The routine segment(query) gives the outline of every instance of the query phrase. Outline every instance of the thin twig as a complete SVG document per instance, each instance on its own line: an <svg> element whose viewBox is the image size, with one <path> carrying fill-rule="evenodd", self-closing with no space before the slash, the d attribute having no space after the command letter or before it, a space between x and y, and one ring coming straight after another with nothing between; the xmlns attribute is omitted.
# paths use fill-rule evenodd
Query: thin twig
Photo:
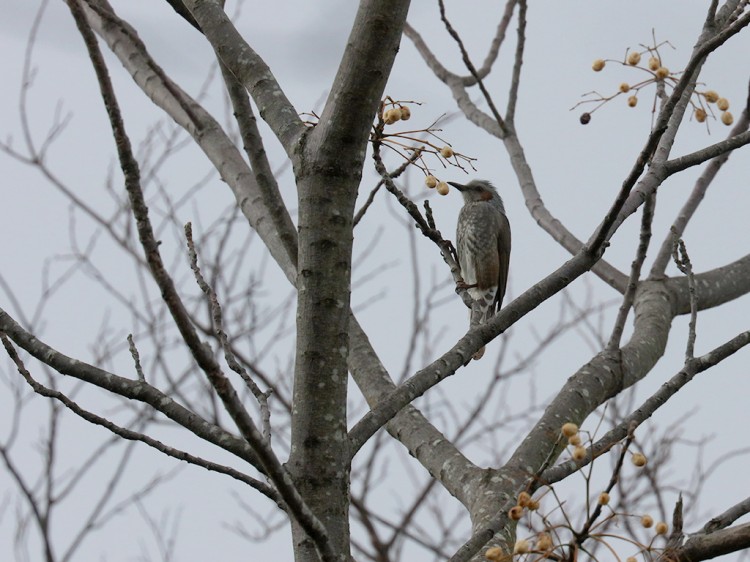
<svg viewBox="0 0 750 562"><path fill-rule="evenodd" d="M119 426L104 418L82 408L67 396L59 391L49 388L36 381L25 366L6 334L0 332L0 336L6 351L20 373L32 389L39 395L57 400L74 413L83 419L95 425L101 426L118 436L131 441L139 441L171 457L206 469L215 472L224 474L249 485L263 494L276 503L279 508L285 510L283 502L277 491L267 484L230 467L224 466L204 459L165 444L144 434Z"/></svg>
<svg viewBox="0 0 750 562"><path fill-rule="evenodd" d="M198 265L198 257L192 234L192 224L188 222L184 228L187 243L190 265L199 286L209 300L215 334L221 344L228 366L243 379L246 385L258 402L261 413L263 435L268 445L271 441L270 410L268 404L268 398L270 391L265 392L261 390L246 370L237 360L231 348L228 336L224 330L222 309L215 291L205 280Z"/></svg>
<svg viewBox="0 0 750 562"><path fill-rule="evenodd" d="M665 166L669 172L674 173L691 165L696 165L703 162L702 158L707 154L714 154L713 158L697 180L690 195L679 212L672 225L671 230L682 236L687 226L705 195L708 189L722 167L727 161L732 153L730 145L724 144L734 139L735 144L740 135L747 130L750 125L750 98L738 120L724 141L690 154L666 162ZM670 233L663 242L651 268L650 277L662 277L670 260L673 240L673 235ZM750 84L747 91L750 97Z"/></svg>
<svg viewBox="0 0 750 562"><path fill-rule="evenodd" d="M375 196L381 187L386 183L382 176L376 185L370 192L367 199L360 209L355 213L353 220L353 227L356 227L374 201ZM399 177L403 172L407 170L409 166L418 160L422 154L422 150L418 148L419 149L414 150L402 165L392 172L388 172L388 176L392 179Z"/></svg>
<svg viewBox="0 0 750 562"><path fill-rule="evenodd" d="M673 512L672 523L672 529L662 553L658 560L666 562L673 560L673 552L683 544L685 536L683 532L683 503L682 494L680 493Z"/></svg>
<svg viewBox="0 0 750 562"><path fill-rule="evenodd" d="M492 98L477 71L470 58L461 38L449 21L445 13L445 9L444 0L439 0L439 5L441 18L448 32L453 38L457 44L461 52L464 63L466 67L475 79L479 88L483 95L493 116L503 133L507 134L508 130L505 121L497 109Z"/></svg>
<svg viewBox="0 0 750 562"><path fill-rule="evenodd" d="M129 347L129 350L134 361L136 371L138 379L145 382L145 376L141 364L140 360L140 356L135 344L132 334L128 334L127 339Z"/></svg>
<svg viewBox="0 0 750 562"><path fill-rule="evenodd" d="M642 266L645 260L651 236L651 225L653 220L656 196L655 193L647 196L644 206L641 224L640 237L635 259L632 262L630 275L627 288L620 307L610 339L607 345L607 350L614 352L619 347L625 324L629 311L633 304L640 277Z"/></svg>
<svg viewBox="0 0 750 562"><path fill-rule="evenodd" d="M685 359L686 363L694 357L694 349L696 338L696 329L698 305L697 300L697 293L695 279L691 263L683 240L675 236L675 240L673 244L673 259L679 270L687 276L690 306L690 311L689 332L686 346Z"/></svg>
<svg viewBox="0 0 750 562"><path fill-rule="evenodd" d="M603 492L609 493L614 488L618 481L619 477L626 455L634 437L634 432L638 424L632 424L629 428L627 437L623 445L608 484ZM600 515L603 507L598 501L594 510L587 519L580 531L573 533L573 541L575 545L582 546L583 542L588 538L592 527Z"/></svg>
<svg viewBox="0 0 750 562"><path fill-rule="evenodd" d="M380 153L380 145L378 130L382 128L383 124L382 119L376 126L375 139L373 143L373 158L376 170L380 175L387 190L392 193L412 218L420 232L435 243L438 247L444 260L449 267L454 280L457 284L456 292L460 295L465 305L471 309L474 302L466 290L459 287L462 280L455 249L450 241L443 238L440 231L432 227L428 221L421 213L418 208L395 184L384 166Z"/></svg>

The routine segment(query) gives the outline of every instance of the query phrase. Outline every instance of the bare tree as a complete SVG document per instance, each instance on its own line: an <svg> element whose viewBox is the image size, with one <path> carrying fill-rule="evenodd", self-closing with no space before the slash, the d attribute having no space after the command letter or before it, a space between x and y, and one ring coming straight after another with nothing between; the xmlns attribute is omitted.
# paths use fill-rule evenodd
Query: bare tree
<svg viewBox="0 0 750 562"><path fill-rule="evenodd" d="M21 93L22 149L8 141L1 146L6 154L37 169L70 204L70 256L55 258L70 267L46 286L35 313L27 314L3 276L0 334L10 362L5 383L12 392L11 426L0 447L0 456L22 499L17 536L27 557L29 525L34 527L45 560L71 560L91 534L125 509L136 508L152 531L162 560L173 558L174 522L167 513L160 524L142 502L175 474L174 463L119 499L116 487L127 472L136 441L172 458L231 478L243 489L236 499L248 517L232 529L254 540L290 524L295 561L400 560L409 544L437 560L572 560L637 556L647 560L702 560L750 548L750 524L733 524L750 510L750 500L726 500L726 509L688 530L683 514L696 506L702 481L679 488L686 495L671 506L669 456L679 444L679 420L667 430L642 435L637 429L691 380L750 344L750 331L743 331L701 356L695 353L699 312L735 301L750 290L750 254L711 271L695 271L682 236L704 195L733 151L750 143L748 102L734 118L727 101L699 84L704 62L750 24L747 1L711 2L693 51L680 73L666 69L658 42L626 52L624 60L594 61L594 71L613 63L638 69L644 78L609 96L593 94L580 123L621 94L631 107L653 92L654 121L627 176L609 178L621 187L585 243L545 207L516 126L527 25L526 0L506 0L484 62L478 66L439 0L439 15L464 64L461 72L447 68L408 19L409 1L361 0L354 17L348 41L320 112L294 106L267 64L237 29L219 0L168 0L172 7L215 52L218 67L206 84L219 83L228 105L223 126L206 108L203 91L193 98L159 66L136 31L104 0L65 0L92 63L115 144L119 171L107 181L110 209L97 208L55 174L47 154L67 122L60 117L42 142L36 142L25 105L34 76L28 52ZM572 256L506 305L491 319L449 342L436 331L434 319L449 298L473 307L451 243L441 231L425 194L409 188L412 173L446 193L440 167L471 170L474 159L452 148L434 124L397 131L392 125L408 120L417 103L386 96L386 86L403 37L407 37L456 101L459 116L476 126L486 140L503 145L533 220ZM399 370L387 368L357 317L351 291L387 274L388 264L368 266L369 246L355 259L354 229L371 216L382 186L398 222L412 277L407 284L413 295L407 351ZM71 356L43 340L44 322L53 315L49 302L73 276L87 277L133 316L128 326L103 324L88 362ZM517 411L511 390L516 379L534 369L534 359L577 329L592 355L551 397L538 397L535 382L525 383L529 406ZM165 117L139 148L133 146L102 43ZM73 538L59 539L53 531L53 513L66 498L88 494L86 476L113 449L119 456ZM112 433L69 473L58 469L58 441L67 411ZM41 470L31 476L20 468L17 447L30 399L27 387L48 399ZM643 402L631 392L663 355L677 316L690 316L683 363L666 383ZM478 350L496 339L500 348L485 387L463 408L446 395L446 379L468 367ZM700 165L704 169L667 232L653 229L657 194L668 179ZM701 123L714 114L732 129L726 139L681 156L673 156L675 139L690 115ZM171 157L188 147L201 151L212 167L177 193L162 183ZM559 302L558 317L524 354L513 354L513 328L544 302ZM603 259L613 236L640 210L639 239L629 272ZM572 298L565 288L591 273L606 283L621 303L614 318L604 314L610 304ZM505 43L514 45L504 110L485 83ZM279 179L287 170L273 170L256 111L284 153L297 201L284 200ZM134 277L129 288L99 266L97 243L102 237L122 255ZM200 205L207 185L219 178L231 189L232 203L212 216ZM379 506L381 481L395 473L412 484L393 510ZM264 276L277 267L289 281L288 297L264 301ZM272 349L293 338L294 357L282 364L269 361ZM80 217L95 225L83 245L77 241ZM663 237L646 276L644 270L653 235ZM261 514L246 489L273 505L272 515ZM429 280L419 264L426 251L437 259ZM184 447L168 443L177 428L193 437ZM572 482L585 492L577 502L562 497ZM634 319L628 338L624 334L631 309ZM455 282L457 297L444 290ZM349 384L350 375L366 404Z"/></svg>

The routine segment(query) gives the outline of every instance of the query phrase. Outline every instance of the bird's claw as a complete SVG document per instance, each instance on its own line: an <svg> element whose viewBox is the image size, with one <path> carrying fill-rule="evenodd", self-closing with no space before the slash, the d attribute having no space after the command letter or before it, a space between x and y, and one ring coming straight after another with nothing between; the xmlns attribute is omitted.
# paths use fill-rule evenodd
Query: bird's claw
<svg viewBox="0 0 750 562"><path fill-rule="evenodd" d="M457 289L464 290L477 287L477 284L469 284L465 283L462 279L456 283L456 285Z"/></svg>

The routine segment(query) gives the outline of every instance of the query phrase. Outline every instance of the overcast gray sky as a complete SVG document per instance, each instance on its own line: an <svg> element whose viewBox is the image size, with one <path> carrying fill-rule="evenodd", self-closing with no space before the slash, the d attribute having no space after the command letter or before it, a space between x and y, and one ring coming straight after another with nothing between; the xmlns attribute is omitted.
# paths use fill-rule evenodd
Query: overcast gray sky
<svg viewBox="0 0 750 562"><path fill-rule="evenodd" d="M695 0L531 2L517 126L540 191L550 211L581 239L587 239L612 201L646 137L651 122L650 99L645 95L633 110L619 98L597 112L588 127L577 122L582 109L569 111L587 91L611 92L634 76L628 69L609 67L599 74L590 70L594 58L621 58L627 49L656 40L671 42L662 49L666 66L675 71L685 64L705 17L705 2ZM113 145L88 58L63 2L51 1L42 23L31 63L36 69L27 107L32 131L41 142L58 110L71 120L49 153L49 167L90 204L108 208L102 185L113 168L113 186L119 186ZM282 0L275 2L245 1L237 17L237 26L270 67L299 112L320 109L344 47L356 5L352 0ZM45 259L70 253L68 204L36 170L0 153L3 182L0 209L0 270L26 312L31 314L41 291ZM239 517L229 483L188 468L148 501L157 514L179 496L182 513L175 560L270 560L290 560L287 528L266 544L250 545L221 526ZM475 176L490 179L500 188L514 232L508 298L515 297L570 257L531 220L501 145L467 122L449 119L441 134L458 150L477 158ZM352 293L355 307L382 293L386 296L359 315L388 368L399 368L408 338L408 322L395 322L410 306L410 291L402 291L402 279L409 276L409 263L397 249L405 247L405 230L395 225L383 194L356 233L356 250L361 251L381 224L389 224L374 255L356 276L396 260L397 264ZM718 267L746 254L750 198L747 159L731 158L684 236L696 271ZM724 423L749 422L746 351L692 383L655 422L664 424L686 412L696 412L684 424L686 435L697 438L717 434L706 446L707 456L749 444L718 432ZM164 1L112 0L116 10L135 27L158 63L187 91L196 95L213 63L212 52L197 32L176 16ZM110 305L102 292L87 292L85 283L68 287L45 315L44 339L69 355L90 359L105 309L127 334L128 314ZM18 103L23 61L31 24L39 4L36 0L4 0L0 29L0 138L23 149ZM404 38L386 93L396 99L419 100L410 123L426 125L442 114L456 111L451 95L425 67L409 40ZM740 109L747 92L750 33L743 33L709 59L701 79ZM501 11L498 1L447 1L449 15L477 61L482 61ZM136 560L142 548L121 533L124 527L147 538L144 520L132 514L117 518L84 547L77 560ZM160 116L112 56L107 56L130 133L137 146ZM697 353L702 353L747 328L750 300L747 296L725 307L700 313ZM570 336L563 347L534 366L541 395L550 395L593 353L583 337ZM413 0L409 19L447 66L460 73L460 54L441 26L435 2ZM667 181L660 192L654 227L654 243L659 245L698 173L692 170ZM680 319L665 357L638 390L644 397L680 369L687 319ZM187 151L169 170L167 189L176 193L210 168L198 151ZM542 330L556 318L559 301L554 299L529 315L512 330L518 354L529 348L532 329ZM682 154L724 138L729 129L713 121L710 133L693 121L682 128L672 154ZM437 349L446 348L466 331L466 312L457 298L437 311L443 331ZM605 257L626 272L633 257L639 219L633 217L615 237ZM452 237L461 198L453 192L444 198L431 195L438 226ZM487 377L480 364L474 364L444 383L444 391L472 398L472 377ZM615 293L591 274L569 289L579 298L591 290L598 301L617 299ZM507 88L508 45L487 84L503 105ZM701 506L707 514L729 506L718 474L708 483L707 496L718 498ZM432 246L422 239L425 275L448 276ZM0 553L12 552L12 508L1 509ZM210 187L217 214L233 197L216 177ZM97 255L103 269L126 281L131 275L103 251ZM215 86L204 99L206 106L223 122L223 99ZM279 285L281 295L289 294L286 281L273 265L266 268L268 286ZM286 171L280 184L291 209L295 206L292 176ZM275 168L283 165L283 153L272 139L267 144ZM6 474L0 470L0 506L11 493ZM101 433L72 421L76 439ZM361 189L364 196L375 183L374 172L367 168ZM469 178L456 170L440 172L441 179L460 181ZM412 193L421 193L421 178L414 173L408 180ZM6 293L0 289L0 305L13 311ZM72 441L67 462L75 463L76 445ZM28 461L33 467L36 452L28 445ZM10 397L0 392L0 413ZM33 428L24 428L25 438L33 442ZM180 219L193 221L189 205ZM420 550L412 560L431 560Z"/></svg>

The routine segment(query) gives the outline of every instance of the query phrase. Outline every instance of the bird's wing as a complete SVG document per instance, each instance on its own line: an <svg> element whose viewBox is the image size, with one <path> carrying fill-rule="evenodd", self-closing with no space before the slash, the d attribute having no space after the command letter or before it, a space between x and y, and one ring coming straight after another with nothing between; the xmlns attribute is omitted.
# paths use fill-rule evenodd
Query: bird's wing
<svg viewBox="0 0 750 562"><path fill-rule="evenodd" d="M495 302L496 310L500 309L506 289L508 275L510 254L511 250L511 231L509 222L507 218L504 214L500 214L500 222L498 232L497 246L499 259L498 278L498 288L496 293Z"/></svg>
<svg viewBox="0 0 750 562"><path fill-rule="evenodd" d="M476 283L475 265L472 252L466 251L468 243L468 233L466 228L458 227L456 235L456 245L458 256L459 264L461 271L461 276L465 284L471 285ZM467 208L463 207L459 215L459 225L462 221L467 223L469 219Z"/></svg>

